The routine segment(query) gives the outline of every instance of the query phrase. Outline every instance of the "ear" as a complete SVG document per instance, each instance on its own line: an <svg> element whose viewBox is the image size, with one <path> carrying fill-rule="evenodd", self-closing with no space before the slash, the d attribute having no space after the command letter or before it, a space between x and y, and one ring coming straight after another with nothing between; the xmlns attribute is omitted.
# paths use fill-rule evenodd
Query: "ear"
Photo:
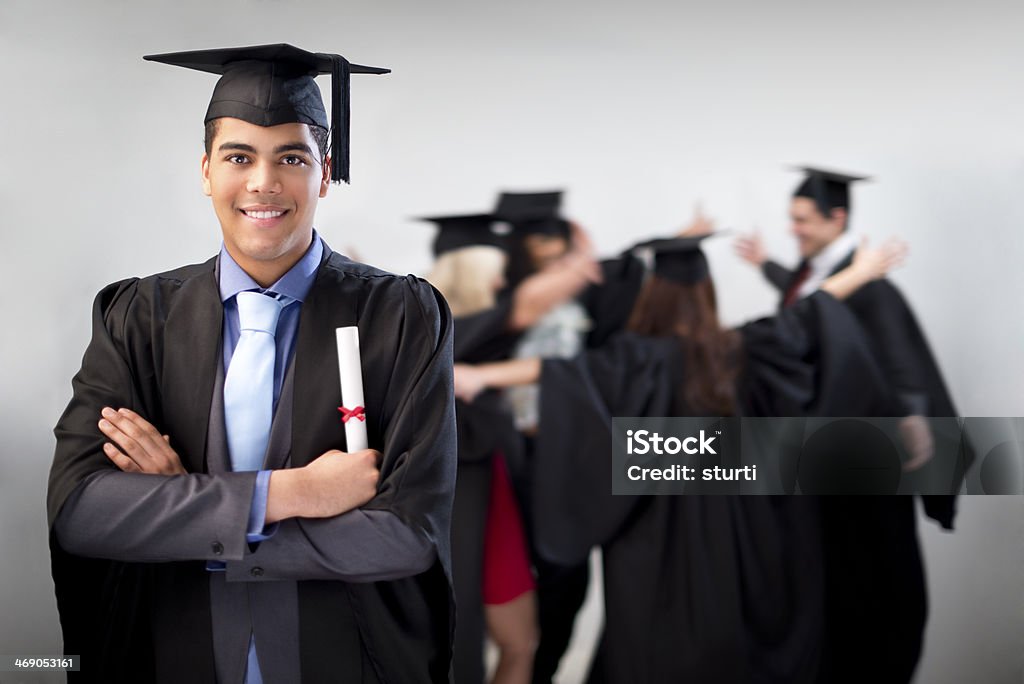
<svg viewBox="0 0 1024 684"><path fill-rule="evenodd" d="M330 183L331 175L332 161L330 156L325 156L322 166L322 173L321 184L319 194L319 198L324 198L327 194Z"/></svg>
<svg viewBox="0 0 1024 684"><path fill-rule="evenodd" d="M833 221L840 225L842 230L845 231L847 227L848 213L846 208L839 207L831 209L830 216Z"/></svg>
<svg viewBox="0 0 1024 684"><path fill-rule="evenodd" d="M210 196L212 195L212 191L209 174L209 159L208 155L204 153L201 158L201 172L203 191L205 195Z"/></svg>

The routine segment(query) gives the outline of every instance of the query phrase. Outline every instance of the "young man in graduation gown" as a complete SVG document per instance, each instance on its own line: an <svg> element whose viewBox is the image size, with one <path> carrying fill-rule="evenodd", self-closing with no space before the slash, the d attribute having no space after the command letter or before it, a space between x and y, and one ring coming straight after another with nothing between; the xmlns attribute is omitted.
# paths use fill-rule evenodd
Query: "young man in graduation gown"
<svg viewBox="0 0 1024 684"><path fill-rule="evenodd" d="M386 73L381 69L350 64L343 58L277 45L149 56L158 61L221 74L207 113L203 182L221 224L224 241L220 254L204 263L112 284L99 293L94 306L92 339L73 383L73 399L56 427L57 445L48 492L52 568L67 652L82 655L81 682L434 682L448 679L452 629L449 534L455 459L455 430L451 378L451 321L446 305L425 281L381 272L332 252L313 228L314 208L332 180L347 180L348 81L350 73ZM362 406L346 405L341 396L336 328L358 326L364 394ZM364 421L370 448L347 453L344 422ZM332 123L328 121L313 75L332 74ZM328 127L334 128L329 158L325 144Z"/></svg>
<svg viewBox="0 0 1024 684"><path fill-rule="evenodd" d="M923 570L916 533L916 517L911 496L851 497L822 498L828 590L828 642L823 671L824 681L863 681L867 677L884 676L887 681L910 681L920 655L927 605ZM903 465L907 477L927 477L934 437L926 417L951 417L957 414L925 335L904 297L888 279L881 279L864 286L845 301L867 335L873 354L886 379L894 406L900 406L900 432L912 460ZM848 265L858 244L848 230L850 210L850 184L865 178L805 166L806 177L796 189L790 207L793 234L798 243L801 263L792 271L767 258L758 237L741 238L736 246L740 256L760 268L766 278L782 294L781 309L817 291L824 280ZM950 530L956 509L954 496L924 496L925 513ZM953 481L948 492L956 491Z"/></svg>

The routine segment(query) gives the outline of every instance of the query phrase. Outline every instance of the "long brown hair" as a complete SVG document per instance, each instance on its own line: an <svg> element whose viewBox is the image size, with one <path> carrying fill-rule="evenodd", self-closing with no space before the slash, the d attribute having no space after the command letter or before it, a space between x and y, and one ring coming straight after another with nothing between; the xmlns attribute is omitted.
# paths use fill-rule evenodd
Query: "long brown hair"
<svg viewBox="0 0 1024 684"><path fill-rule="evenodd" d="M646 336L679 338L685 355L685 368L681 396L688 408L698 414L732 416L736 411L736 380L739 373L739 334L735 331L722 328L718 319L715 289L710 279L705 279L695 284L681 284L652 274L642 288L627 324L627 330Z"/></svg>

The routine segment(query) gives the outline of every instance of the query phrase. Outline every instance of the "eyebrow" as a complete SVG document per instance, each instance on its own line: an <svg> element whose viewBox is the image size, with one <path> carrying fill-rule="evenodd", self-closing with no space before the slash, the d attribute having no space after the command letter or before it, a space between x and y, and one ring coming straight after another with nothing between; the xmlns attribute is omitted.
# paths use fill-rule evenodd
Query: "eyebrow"
<svg viewBox="0 0 1024 684"><path fill-rule="evenodd" d="M302 142L290 142L278 146L273 150L273 154L279 154L291 151L300 151L313 156L312 149L306 144ZM217 149L222 152L232 150L249 152L254 154L258 151L252 146L244 143L236 142L224 142Z"/></svg>

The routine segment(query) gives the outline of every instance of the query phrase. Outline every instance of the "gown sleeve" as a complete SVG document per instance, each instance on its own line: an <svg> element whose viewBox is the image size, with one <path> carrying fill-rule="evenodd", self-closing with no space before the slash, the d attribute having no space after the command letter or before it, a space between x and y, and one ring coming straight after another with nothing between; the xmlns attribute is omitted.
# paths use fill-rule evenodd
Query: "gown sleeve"
<svg viewBox="0 0 1024 684"><path fill-rule="evenodd" d="M514 425L511 414L505 407L499 392L487 391L471 403L456 401L458 440L458 458L460 462L481 462L489 459L498 449L517 467L522 457L521 438ZM454 361L464 363L480 363L503 360L510 357L520 334L507 328L512 306L511 294L501 295L493 307L475 314L454 318Z"/></svg>
<svg viewBox="0 0 1024 684"><path fill-rule="evenodd" d="M556 564L573 565L584 561L592 547L606 542L622 527L637 504L638 497L611 495L611 417L616 416L646 416L669 415L673 391L670 371L675 340L652 340L625 333L610 340L606 345L569 360L547 359L543 364L540 385L540 421L531 472L532 482L529 500L536 549L545 559Z"/></svg>
<svg viewBox="0 0 1024 684"><path fill-rule="evenodd" d="M96 424L103 406L135 406L139 394L123 343L127 315L138 286L138 279L131 279L107 286L95 298L92 311L92 337L84 355L81 368L72 381L72 399L54 430L57 441L57 449L50 473L47 495L47 510L49 522L52 526L65 501L80 483L93 473L118 469L103 455L102 444L106 441Z"/></svg>
<svg viewBox="0 0 1024 684"><path fill-rule="evenodd" d="M781 292L785 291L794 274L794 272L786 268L780 264L771 260L766 260L762 266L762 272L765 277L773 287Z"/></svg>
<svg viewBox="0 0 1024 684"><path fill-rule="evenodd" d="M453 358L456 363L480 363L508 358L519 337L519 333L510 330L508 326L512 310L513 300L510 292L500 296L493 307L474 314L455 317L453 321L454 327Z"/></svg>
<svg viewBox="0 0 1024 684"><path fill-rule="evenodd" d="M601 346L617 333L623 330L628 320L642 285L645 271L643 263L636 257L628 254L617 258L601 261L602 282L588 287L581 295L579 301L587 311L592 323L586 342L587 348L595 348Z"/></svg>
<svg viewBox="0 0 1024 684"><path fill-rule="evenodd" d="M761 416L826 416L831 417L891 415L893 408L883 376L871 353L868 340L856 319L844 304L825 292L819 291L772 316L753 321L741 327L745 360L739 392L744 415Z"/></svg>
<svg viewBox="0 0 1024 684"><path fill-rule="evenodd" d="M63 505L78 485L94 472L113 468L101 451L102 435L96 428L98 405L123 405L135 397L133 378L123 354L116 341L122 333L128 306L134 296L138 281L133 279L110 285L99 293L94 302L92 314L92 338L83 358L82 370L73 379L73 399L55 429L57 450L50 474L47 495L47 512L51 529L49 537L52 575L62 631L64 653L91 655L90 672L103 672L109 681L129 681L155 677L152 646L145 629L150 609L150 574L145 565L76 556L65 551L58 543L52 527Z"/></svg>
<svg viewBox="0 0 1024 684"><path fill-rule="evenodd" d="M746 414L763 416L890 417L907 415L906 394L895 391L894 385L924 387L934 406L954 410L930 353L902 298L894 299L891 286L886 284L854 309L821 290L780 311L777 315L752 322L742 327L746 360L740 392ZM926 495L922 497L925 513L944 527L951 530L956 509L955 495ZM876 325L886 328L883 342L903 349L882 355L872 328ZM925 478L940 465L936 463L905 477ZM891 374L886 368L904 356L905 370ZM891 337L892 330L903 330L903 343ZM953 476L955 481L962 477L962 467ZM949 435L935 434L936 439L949 439Z"/></svg>
<svg viewBox="0 0 1024 684"><path fill-rule="evenodd" d="M889 385L895 404L888 415L900 416L911 415L950 417L958 415L954 404L924 333L902 294L888 280L878 280L867 285L850 297L847 302L868 335L882 371ZM952 495L923 495L922 499L925 513L946 529L952 529L956 511L956 498ZM970 450L966 449L967 457L954 474L951 490L957 491L966 471L970 466ZM929 464L912 475L925 481L935 469L935 464ZM949 436L935 433L933 438L942 439Z"/></svg>
<svg viewBox="0 0 1024 684"><path fill-rule="evenodd" d="M102 452L106 439L96 426L101 407L130 407L153 421L156 410L152 390L155 352L143 353L128 340L134 332L148 328L150 307L140 303L147 296L140 293L138 279L111 284L97 296L93 310L93 332L80 370L73 380L73 396L55 429L57 443L48 492L48 509L54 541L73 555L134 562L159 562L243 557L246 530L256 473L190 473L181 477L121 472Z"/></svg>
<svg viewBox="0 0 1024 684"><path fill-rule="evenodd" d="M930 348L921 328L902 295L887 280L879 280L866 285L848 299L848 304L868 334L882 369L902 404L902 412L897 415L955 416L957 413Z"/></svg>
<svg viewBox="0 0 1024 684"><path fill-rule="evenodd" d="M452 321L447 306L441 296L427 282L409 277L400 303L404 318L401 337L396 345L392 364L386 377L367 377L363 382L387 387L382 408L383 426L381 477L377 496L362 509L390 511L412 528L427 536L447 565L449 554L450 519L456 464L456 436L452 360ZM384 332L366 331L364 339L383 339Z"/></svg>

